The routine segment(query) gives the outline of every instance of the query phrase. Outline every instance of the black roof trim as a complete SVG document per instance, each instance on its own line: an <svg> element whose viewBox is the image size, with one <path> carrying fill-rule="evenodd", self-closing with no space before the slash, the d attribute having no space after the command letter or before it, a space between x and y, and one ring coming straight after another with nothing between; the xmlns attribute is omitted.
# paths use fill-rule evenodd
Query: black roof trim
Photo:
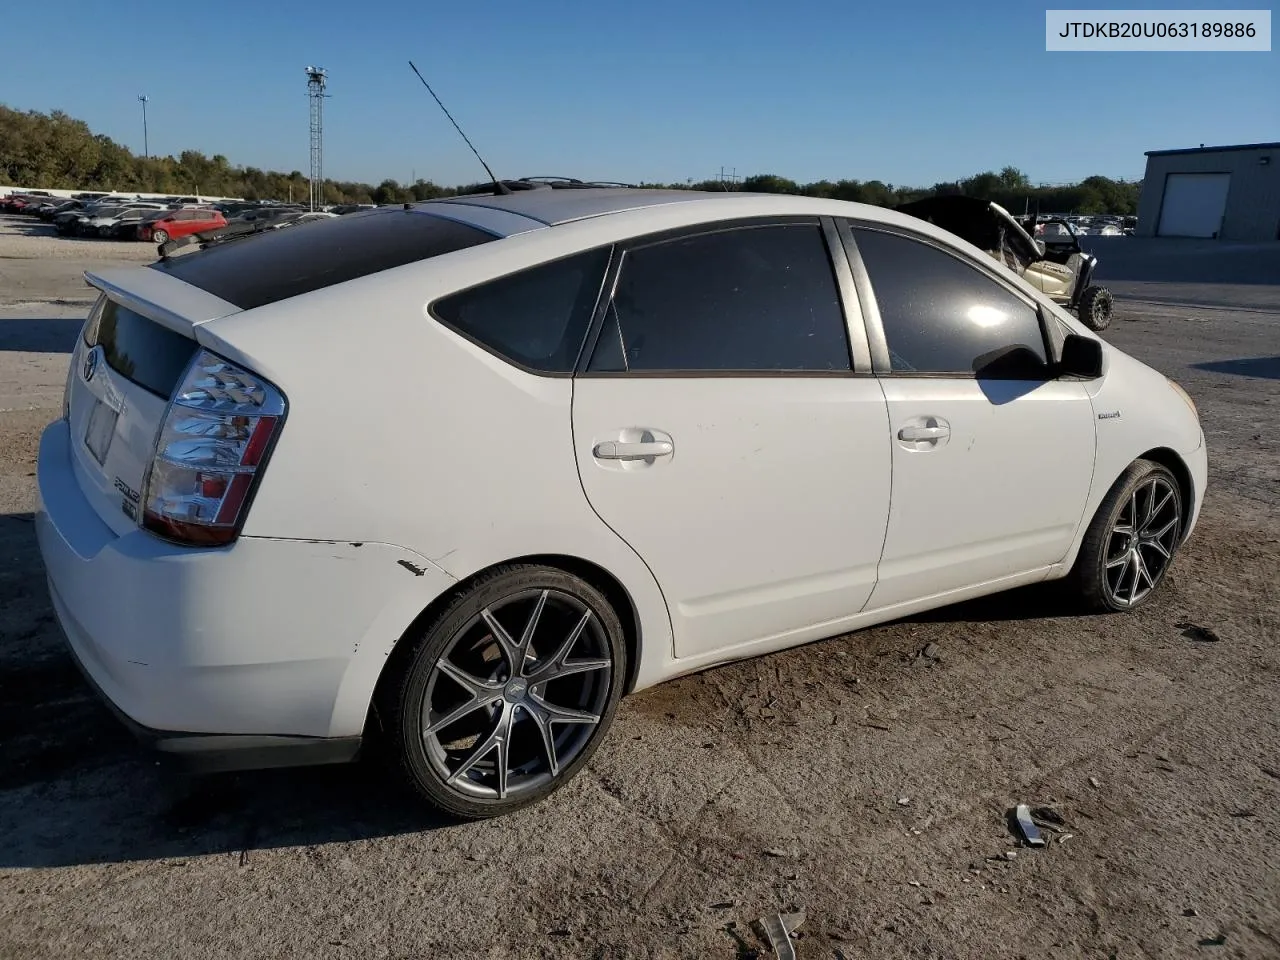
<svg viewBox="0 0 1280 960"><path fill-rule="evenodd" d="M1191 154L1228 152L1270 149L1280 150L1280 142L1261 143L1173 149L1146 151L1145 156L1161 156Z"/></svg>

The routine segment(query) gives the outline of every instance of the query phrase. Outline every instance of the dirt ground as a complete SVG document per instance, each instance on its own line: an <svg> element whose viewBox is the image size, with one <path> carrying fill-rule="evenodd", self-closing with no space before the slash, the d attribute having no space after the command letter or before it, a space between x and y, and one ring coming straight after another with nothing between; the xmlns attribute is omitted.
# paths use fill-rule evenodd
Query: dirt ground
<svg viewBox="0 0 1280 960"><path fill-rule="evenodd" d="M1020 591L671 682L624 700L612 732L586 771L551 799L507 819L476 825L443 824L404 799L374 766L273 772L185 782L160 772L86 688L67 656L50 609L31 525L38 432L58 414L68 347L84 314L86 258L114 255L91 241L55 261L0 222L0 958L772 957L753 920L771 911L806 910L795 946L799 958L1280 957L1280 654L1280 440L1280 285L1148 282L1128 263L1110 340L1183 383L1199 405L1209 445L1211 479L1201 524L1155 601L1131 616L1079 617L1045 589ZM1017 802L1054 807L1063 821L1042 850L1018 846L1005 817Z"/></svg>

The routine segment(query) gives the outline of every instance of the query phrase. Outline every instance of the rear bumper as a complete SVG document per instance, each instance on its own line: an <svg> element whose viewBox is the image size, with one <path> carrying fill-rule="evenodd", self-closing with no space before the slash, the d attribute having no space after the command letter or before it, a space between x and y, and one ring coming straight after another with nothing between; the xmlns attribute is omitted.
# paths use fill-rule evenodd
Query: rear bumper
<svg viewBox="0 0 1280 960"><path fill-rule="evenodd" d="M66 420L48 426L39 446L36 534L47 573L52 605L77 663L103 697L141 737L169 754L221 768L350 760L358 747L373 689L389 651L412 619L453 580L416 554L391 545L321 542L243 537L228 548L197 549L168 544L139 529L118 537L99 517L81 491L71 466L70 435ZM418 576L397 562L411 561Z"/></svg>
<svg viewBox="0 0 1280 960"><path fill-rule="evenodd" d="M94 675L80 659L73 644L68 646L72 659L88 683L117 718L144 746L157 752L173 767L187 773L206 774L238 770L261 769L351 762L358 756L362 742L362 736L334 738L258 735L201 734L157 730L140 724L126 713L99 687Z"/></svg>

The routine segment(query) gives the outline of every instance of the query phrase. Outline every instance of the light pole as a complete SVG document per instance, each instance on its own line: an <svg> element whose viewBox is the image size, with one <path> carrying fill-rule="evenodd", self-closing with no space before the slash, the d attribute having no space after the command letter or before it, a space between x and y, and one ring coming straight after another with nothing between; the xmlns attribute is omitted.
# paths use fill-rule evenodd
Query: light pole
<svg viewBox="0 0 1280 960"><path fill-rule="evenodd" d="M142 111L144 131L144 154L146 159L149 159L149 148L147 127L146 107L150 97L144 95L140 95L136 98L142 103Z"/></svg>

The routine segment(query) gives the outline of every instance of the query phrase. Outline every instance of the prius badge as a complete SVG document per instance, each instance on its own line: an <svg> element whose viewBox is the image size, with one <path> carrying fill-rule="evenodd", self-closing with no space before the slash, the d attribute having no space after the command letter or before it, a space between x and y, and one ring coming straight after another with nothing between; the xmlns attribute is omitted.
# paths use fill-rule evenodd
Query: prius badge
<svg viewBox="0 0 1280 960"><path fill-rule="evenodd" d="M96 371L98 363L98 350L92 349L86 355L83 364L83 377L86 382L91 381Z"/></svg>

